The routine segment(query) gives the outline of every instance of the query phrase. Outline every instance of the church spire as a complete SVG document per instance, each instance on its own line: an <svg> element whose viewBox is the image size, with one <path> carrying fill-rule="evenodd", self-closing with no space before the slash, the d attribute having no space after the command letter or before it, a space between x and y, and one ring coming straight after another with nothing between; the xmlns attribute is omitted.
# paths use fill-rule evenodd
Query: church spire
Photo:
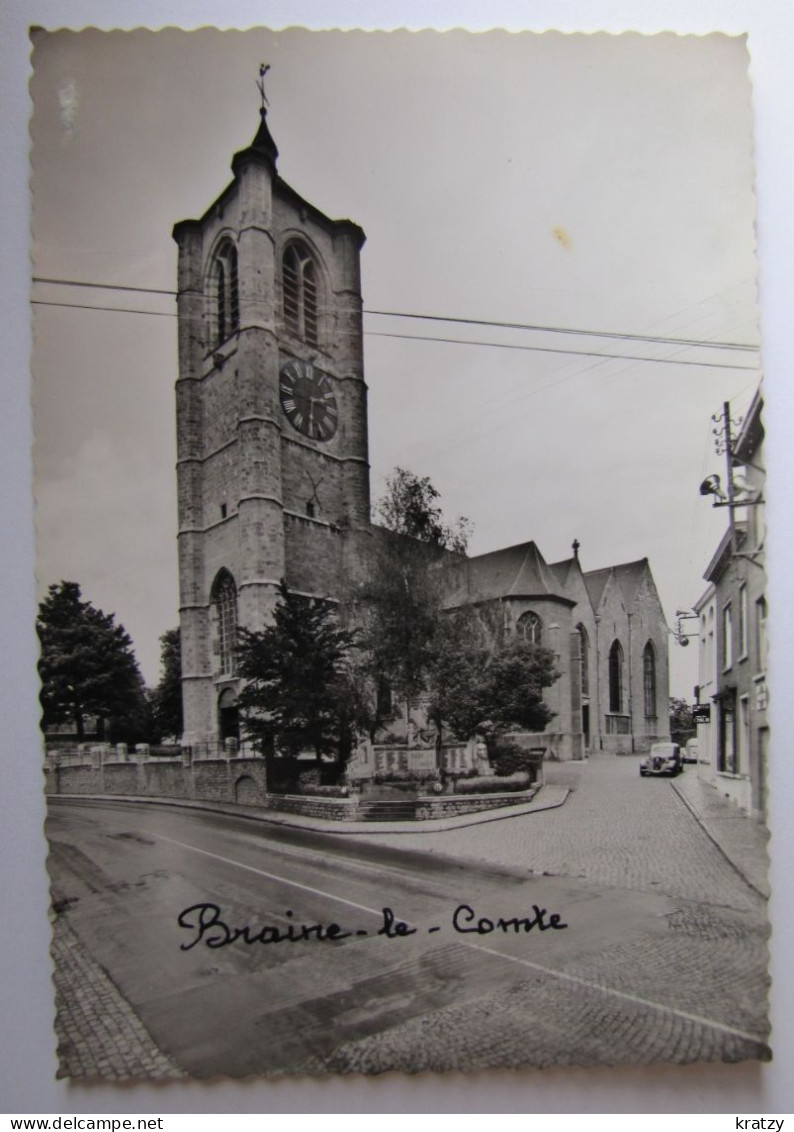
<svg viewBox="0 0 794 1132"><path fill-rule="evenodd" d="M232 169L236 176L243 163L265 161L275 173L278 150L270 132L267 122L267 112L268 100L265 93L264 79L271 66L263 63L259 68L259 78L257 85L261 97L260 118L260 125L250 147L235 154L232 163Z"/></svg>

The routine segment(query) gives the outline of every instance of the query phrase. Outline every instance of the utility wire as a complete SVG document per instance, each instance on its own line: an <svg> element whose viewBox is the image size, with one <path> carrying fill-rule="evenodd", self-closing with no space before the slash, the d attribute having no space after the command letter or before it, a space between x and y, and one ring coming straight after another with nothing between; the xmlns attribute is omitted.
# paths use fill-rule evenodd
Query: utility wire
<svg viewBox="0 0 794 1132"><path fill-rule="evenodd" d="M593 357L620 360L629 360L645 362L687 365L710 368L742 370L757 372L757 367L722 363L687 360L681 360L665 357L656 358L643 356L615 354L595 351L567 350L566 349L535 346L428 336L410 335L383 332L365 331L365 336L453 344L556 354L562 354L585 357Z"/></svg>
<svg viewBox="0 0 794 1132"><path fill-rule="evenodd" d="M758 347L752 344L646 335L623 332L603 331L538 324L533 324L415 313L364 309L363 313L367 315L490 327L567 335L608 338L614 340L643 342L745 351L757 351ZM148 293L175 297L178 291L44 277L33 277L34 283L140 293Z"/></svg>
<svg viewBox="0 0 794 1132"><path fill-rule="evenodd" d="M412 319L447 322L459 324L495 327L499 328L607 338L618 340L635 341L748 351L756 351L758 347L750 344L720 341L714 341L645 335L607 331L599 331L577 328L566 328L548 325L520 323L411 313L371 310L364 310L364 314Z"/></svg>
<svg viewBox="0 0 794 1132"><path fill-rule="evenodd" d="M584 357L593 357L614 360L630 360L643 362L675 364L711 368L741 370L755 372L757 367L731 364L690 360L676 360L643 356L614 354L605 352L573 350L567 349L460 339L369 331L364 331L365 337L381 337L395 339L473 346ZM79 304L40 300L31 300L32 305L115 313L125 313L152 316L175 318L179 317L177 312L162 312L129 308L109 307L90 304Z"/></svg>

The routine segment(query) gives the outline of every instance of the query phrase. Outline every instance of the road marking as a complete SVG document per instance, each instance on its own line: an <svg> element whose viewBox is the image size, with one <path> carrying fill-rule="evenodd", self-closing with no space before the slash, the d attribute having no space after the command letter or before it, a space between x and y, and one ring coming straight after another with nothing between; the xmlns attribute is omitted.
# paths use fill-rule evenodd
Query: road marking
<svg viewBox="0 0 794 1132"><path fill-rule="evenodd" d="M571 983L617 998L723 1032L761 1046L768 1045L763 1038L716 1021L619 990L524 959L468 941L459 941L463 946L519 965L553 978ZM154 835L172 844L292 887L338 902L382 918L383 908L375 909L334 894L284 877L204 849L161 835Z"/></svg>
<svg viewBox="0 0 794 1132"><path fill-rule="evenodd" d="M587 988L599 991L604 994L623 999L635 1004L673 1015L677 1017L727 1033L759 1045L767 1046L763 1038L716 1021L612 988L607 987L583 978L548 968L534 962L509 955L481 945L468 943L467 946L486 953L521 965L558 979L574 983Z"/></svg>
<svg viewBox="0 0 794 1132"><path fill-rule="evenodd" d="M375 909L327 892L266 871L256 867L248 865L238 861L165 836L157 834L160 839L180 847L240 868L253 873L302 890L343 903L351 907L382 917L383 913L382 909Z"/></svg>

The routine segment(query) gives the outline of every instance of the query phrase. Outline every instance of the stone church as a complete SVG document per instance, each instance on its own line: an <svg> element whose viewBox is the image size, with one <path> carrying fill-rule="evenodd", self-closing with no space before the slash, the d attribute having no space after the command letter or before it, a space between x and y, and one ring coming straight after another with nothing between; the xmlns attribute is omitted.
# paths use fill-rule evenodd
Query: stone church
<svg viewBox="0 0 794 1132"><path fill-rule="evenodd" d="M324 598L338 598L382 534L370 519L367 395L363 369L362 306L359 257L365 233L351 220L330 220L277 175L277 151L264 111L252 145L233 156L233 180L200 219L179 221L173 232L179 251L178 284L179 375L176 386L180 596L185 744L212 743L237 734L236 627L262 628L276 603L281 578L293 592ZM647 559L588 572L582 572L576 542L570 560L548 564L532 541L488 554L462 559L449 570L448 605L498 605L506 630L553 649L562 676L546 693L555 716L541 742L557 758L580 758L590 750L631 751L668 736L668 631Z"/></svg>

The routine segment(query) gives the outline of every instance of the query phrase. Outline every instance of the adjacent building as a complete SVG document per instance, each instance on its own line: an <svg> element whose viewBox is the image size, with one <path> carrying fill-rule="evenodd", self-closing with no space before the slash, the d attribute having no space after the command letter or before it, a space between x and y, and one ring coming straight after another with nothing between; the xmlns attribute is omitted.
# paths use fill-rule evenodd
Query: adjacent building
<svg viewBox="0 0 794 1132"><path fill-rule="evenodd" d="M709 586L694 607L699 619L698 755L700 775L733 801L742 812L763 821L766 811L766 768L769 737L767 675L767 628L768 614L765 567L764 432L762 421L763 398L760 387L736 436L729 444L732 486L724 501L732 514L728 529L703 575Z"/></svg>

